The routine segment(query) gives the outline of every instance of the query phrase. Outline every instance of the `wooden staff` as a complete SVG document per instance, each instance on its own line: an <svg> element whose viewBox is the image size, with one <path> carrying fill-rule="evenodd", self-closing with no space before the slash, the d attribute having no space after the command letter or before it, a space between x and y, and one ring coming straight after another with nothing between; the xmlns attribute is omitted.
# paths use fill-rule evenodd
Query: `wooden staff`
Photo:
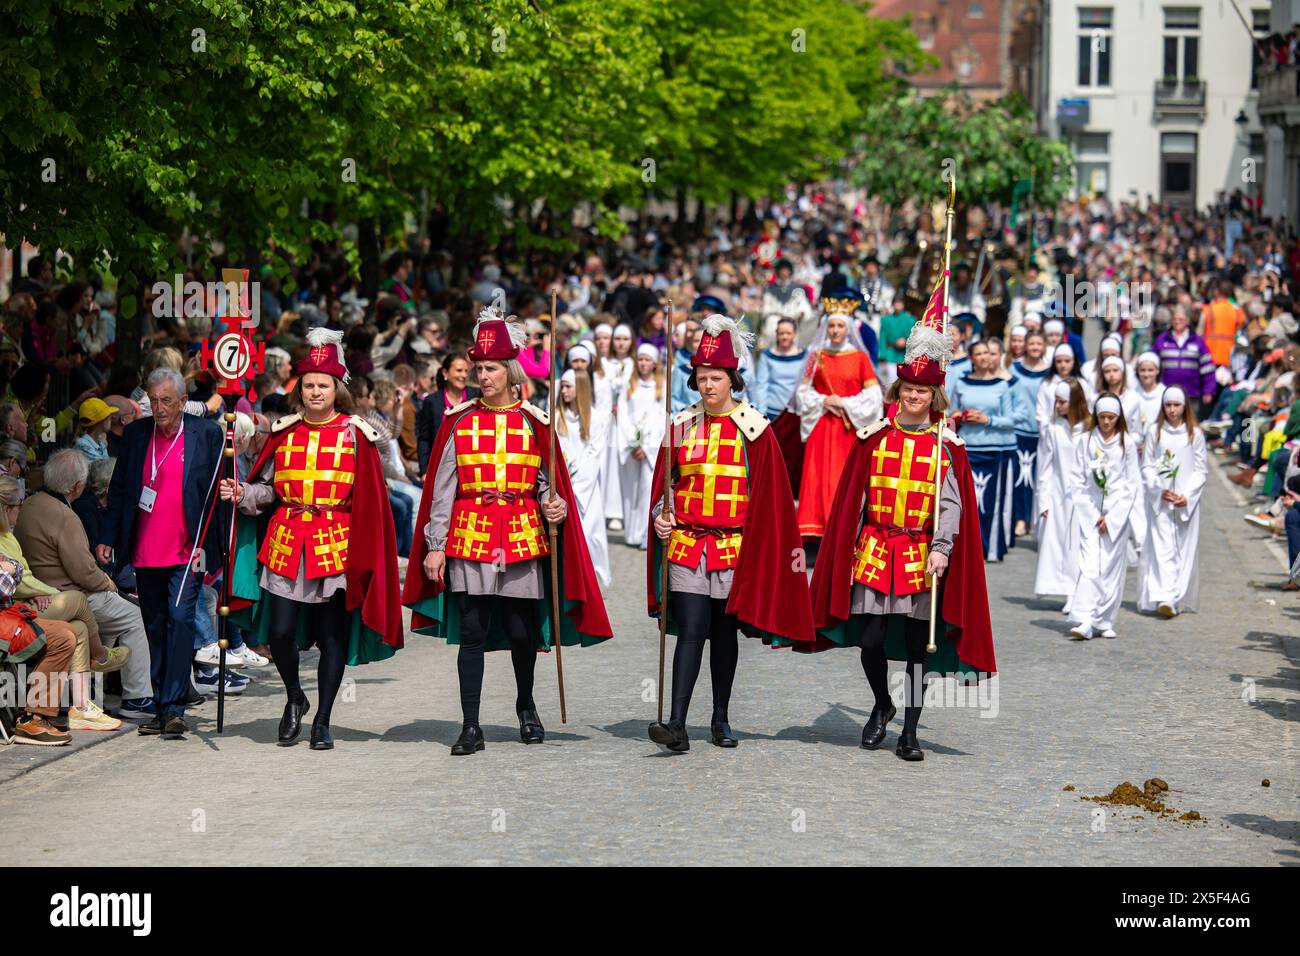
<svg viewBox="0 0 1300 956"><path fill-rule="evenodd" d="M818 350L815 355L816 368L822 372L825 383L831 394L840 397L833 384L826 370L822 356L822 351ZM841 419L846 431L851 430L853 426L845 410L841 408L832 410L831 414ZM815 373L809 380L810 384L815 378Z"/></svg>
<svg viewBox="0 0 1300 956"><path fill-rule="evenodd" d="M562 657L562 644L560 620L560 594L558 578L558 558L557 527L555 523L548 521L548 532L550 539L550 549L552 632L556 655L561 723L567 723L567 716ZM557 361L556 312L557 304L556 291L551 292L551 324L549 420L549 449L551 468L548 501L556 501L557 471L556 425L557 403L557 380L556 371Z"/></svg>
<svg viewBox="0 0 1300 956"><path fill-rule="evenodd" d="M945 258L943 275L944 287L942 314L942 334L947 340L950 287L950 265L956 194L956 172L952 169L949 184L949 194L946 215L946 231L944 251ZM946 413L940 417L937 434L934 497L934 536L939 533L943 455L943 433ZM929 637L926 649L927 653L937 652L936 631L940 575L933 574L931 586L931 603L929 621ZM945 373L947 363L943 365Z"/></svg>
<svg viewBox="0 0 1300 956"><path fill-rule="evenodd" d="M672 372L675 361L673 342L673 331L675 306L670 300L667 328L667 351L668 355L664 391L665 428L664 451L666 455L662 472L662 514L666 517L671 517L672 503L672 479L673 453L671 395ZM669 549L665 546L661 562L661 597L659 621L658 719L662 725L664 717L664 696L666 641L669 591Z"/></svg>

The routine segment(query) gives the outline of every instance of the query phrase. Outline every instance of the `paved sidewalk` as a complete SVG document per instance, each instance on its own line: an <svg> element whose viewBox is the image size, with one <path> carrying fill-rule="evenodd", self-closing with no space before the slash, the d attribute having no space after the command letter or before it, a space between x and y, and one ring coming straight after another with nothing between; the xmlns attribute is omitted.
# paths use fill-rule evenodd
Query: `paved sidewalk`
<svg viewBox="0 0 1300 956"><path fill-rule="evenodd" d="M710 700L707 666L696 689L690 754L667 756L644 737L654 711L657 633L643 611L643 555L614 544L615 589L608 599L617 637L601 647L565 653L570 723L559 725L553 657L539 661L538 704L549 733L545 746L526 747L517 740L509 656L489 655L483 711L488 749L469 759L448 756L460 725L454 649L420 637L390 661L353 670L335 714L336 751L323 753L273 744L284 698L272 670L230 706L225 735L214 735L214 704L198 712L198 733L183 743L119 735L0 785L0 834L9 864L147 865L436 863L777 864L952 864L971 863L1215 865L1283 864L1300 862L1296 730L1300 712L1300 668L1282 645L1300 618L1297 596L1250 589L1246 580L1282 577L1276 556L1240 518L1239 495L1222 481L1214 462L1202 525L1202 612L1165 622L1133 612L1134 576L1116 639L1071 643L1056 604L1026 598L1036 561L1032 546L1020 546L988 573L1001 676L984 709L927 707L921 724L925 762L906 765L891 753L900 722L891 727L886 749L869 754L857 746L871 703L855 652L835 651L804 658L744 641L731 713L741 746L725 752L705 743ZM1172 807L1200 812L1206 822L1192 826L1130 810L1107 811L1099 833L1095 805L1079 798L1156 776L1168 780ZM73 822L112 813L112 840L69 840ZM0 774L26 754L0 748ZM33 812L56 824L33 829Z"/></svg>

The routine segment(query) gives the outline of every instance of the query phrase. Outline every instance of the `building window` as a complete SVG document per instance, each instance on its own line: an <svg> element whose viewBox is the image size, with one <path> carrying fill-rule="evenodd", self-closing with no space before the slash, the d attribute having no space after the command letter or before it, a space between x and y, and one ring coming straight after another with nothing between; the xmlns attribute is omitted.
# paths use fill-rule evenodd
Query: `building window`
<svg viewBox="0 0 1300 956"><path fill-rule="evenodd" d="M975 2L970 4L968 11L968 16L973 19L983 18L984 14L983 3Z"/></svg>
<svg viewBox="0 0 1300 956"><path fill-rule="evenodd" d="M935 35L937 31L937 16L933 14L921 14L913 24L913 29L918 38L918 45L924 50L932 50L934 46Z"/></svg>
<svg viewBox="0 0 1300 956"><path fill-rule="evenodd" d="M1163 70L1166 81L1177 80L1187 81L1199 79L1199 8L1167 7L1164 11Z"/></svg>
<svg viewBox="0 0 1300 956"><path fill-rule="evenodd" d="M1109 87L1111 83L1111 68L1114 40L1111 8L1083 7L1079 9L1079 22L1077 42L1078 50L1078 68L1077 79L1079 87Z"/></svg>
<svg viewBox="0 0 1300 956"><path fill-rule="evenodd" d="M1254 38L1251 53L1251 73L1250 90L1259 90L1258 75L1259 57L1257 44L1265 40L1269 36L1270 14L1270 9L1253 9L1252 14L1252 30Z"/></svg>
<svg viewBox="0 0 1300 956"><path fill-rule="evenodd" d="M1078 195L1107 196L1110 187L1109 176L1110 165L1109 150L1109 132L1082 131L1077 134L1075 141L1076 167L1076 186Z"/></svg>

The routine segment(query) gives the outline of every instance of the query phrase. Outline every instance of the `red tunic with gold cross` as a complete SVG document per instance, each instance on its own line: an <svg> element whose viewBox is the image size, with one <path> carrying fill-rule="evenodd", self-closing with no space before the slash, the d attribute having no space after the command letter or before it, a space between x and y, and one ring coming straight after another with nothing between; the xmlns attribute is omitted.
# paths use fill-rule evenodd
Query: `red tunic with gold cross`
<svg viewBox="0 0 1300 956"><path fill-rule="evenodd" d="M674 512L677 523L668 541L668 561L693 569L699 568L701 554L705 559L705 571L734 570L739 554L748 495L748 475L743 436L730 415L700 415L691 422L684 433L676 455L676 479L674 483Z"/></svg>
<svg viewBox="0 0 1300 956"><path fill-rule="evenodd" d="M355 440L348 416L341 413L321 424L300 420L275 450L272 483L281 502L272 516L258 560L274 573L296 580L301 567L305 579L317 579L345 572L347 567L350 502L354 484L356 455Z"/></svg>
<svg viewBox="0 0 1300 956"><path fill-rule="evenodd" d="M891 421L885 434L870 457L863 525L855 549L853 575L855 581L883 594L912 595L927 591L931 582L925 571L934 529L934 510L936 471L937 425L924 432L912 432L899 428Z"/></svg>
<svg viewBox="0 0 1300 956"><path fill-rule="evenodd" d="M549 554L549 545L537 502L538 474L541 465L540 444L518 402L501 408L478 403L455 420L453 436L458 485L452 510L446 555L465 560L509 565Z"/></svg>

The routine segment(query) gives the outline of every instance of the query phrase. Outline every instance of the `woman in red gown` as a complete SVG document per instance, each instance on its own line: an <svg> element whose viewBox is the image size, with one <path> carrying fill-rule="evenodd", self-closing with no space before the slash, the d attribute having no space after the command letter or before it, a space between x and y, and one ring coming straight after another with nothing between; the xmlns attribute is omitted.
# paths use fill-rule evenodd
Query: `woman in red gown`
<svg viewBox="0 0 1300 956"><path fill-rule="evenodd" d="M856 431L880 419L884 401L873 365L857 331L854 314L862 299L852 289L842 289L822 299L824 317L816 338L811 344L804 375L794 395L794 408L801 420L801 435L806 444L798 500L798 520L801 536L819 538L825 533L827 518L841 472L856 439Z"/></svg>

